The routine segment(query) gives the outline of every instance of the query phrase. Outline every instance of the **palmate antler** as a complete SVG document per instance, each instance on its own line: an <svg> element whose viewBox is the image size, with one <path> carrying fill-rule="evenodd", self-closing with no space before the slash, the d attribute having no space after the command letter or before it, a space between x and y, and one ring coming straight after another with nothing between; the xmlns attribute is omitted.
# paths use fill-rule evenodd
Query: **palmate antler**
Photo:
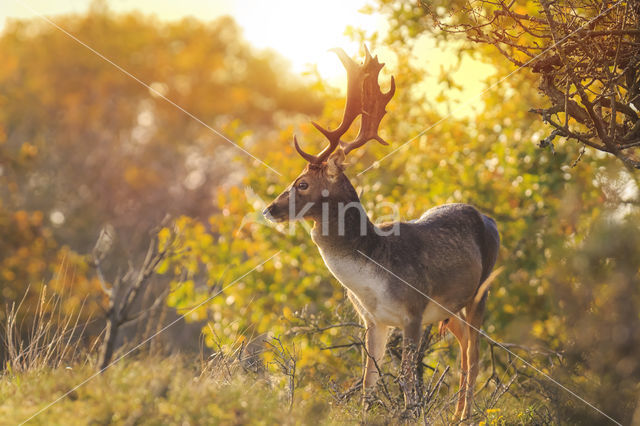
<svg viewBox="0 0 640 426"><path fill-rule="evenodd" d="M378 134L378 129L381 121L386 112L386 106L395 93L395 79L391 77L390 90L386 93L382 93L378 81L378 75L384 64L379 62L377 57L372 57L365 45L365 59L363 64L358 64L354 61L341 49L332 49L338 56L347 71L347 93L345 109L342 121L338 128L334 130L327 130L315 122L311 122L329 141L329 145L317 156L306 153L300 147L296 137L294 135L294 144L297 151L300 155L312 164L319 164L325 161L340 144L346 154L372 140L376 140L384 145L389 145ZM346 142L339 140L348 131L354 120L362 114L361 125L357 136L352 142Z"/></svg>

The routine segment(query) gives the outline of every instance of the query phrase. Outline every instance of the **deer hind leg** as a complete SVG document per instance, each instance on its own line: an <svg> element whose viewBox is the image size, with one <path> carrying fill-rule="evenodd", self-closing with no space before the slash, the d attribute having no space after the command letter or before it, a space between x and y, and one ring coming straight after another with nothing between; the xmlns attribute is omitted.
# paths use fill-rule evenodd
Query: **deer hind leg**
<svg viewBox="0 0 640 426"><path fill-rule="evenodd" d="M468 369L466 393L464 408L462 415L462 420L471 416L473 408L474 387L479 368L479 330L482 325L486 298L486 292L479 301L471 302L466 308L467 313L468 345L467 349Z"/></svg>
<svg viewBox="0 0 640 426"><path fill-rule="evenodd" d="M454 419L461 419L464 408L466 399L466 395L468 368L468 360L467 356L468 348L468 342L469 336L468 327L464 321L465 319L461 312L457 314L462 318L462 320L456 316L450 318L446 326L446 327L456 338L460 347L461 366L460 373L460 381L457 404L454 416Z"/></svg>
<svg viewBox="0 0 640 426"><path fill-rule="evenodd" d="M419 316L407 322L403 327L403 348L401 370L405 404L405 409L415 415L419 415L420 410L418 406L419 402L419 398L417 386L417 356L420 343L422 325Z"/></svg>

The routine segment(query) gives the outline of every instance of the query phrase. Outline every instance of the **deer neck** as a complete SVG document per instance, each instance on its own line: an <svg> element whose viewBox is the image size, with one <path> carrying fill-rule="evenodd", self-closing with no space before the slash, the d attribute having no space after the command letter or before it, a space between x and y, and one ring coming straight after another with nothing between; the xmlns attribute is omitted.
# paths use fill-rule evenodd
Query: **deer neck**
<svg viewBox="0 0 640 426"><path fill-rule="evenodd" d="M338 190L323 202L321 212L313 218L314 226L311 232L314 243L324 252L331 252L335 253L345 251L352 252L357 249L371 244L371 240L379 237L374 224L370 220L363 207L355 190L344 174L338 184Z"/></svg>

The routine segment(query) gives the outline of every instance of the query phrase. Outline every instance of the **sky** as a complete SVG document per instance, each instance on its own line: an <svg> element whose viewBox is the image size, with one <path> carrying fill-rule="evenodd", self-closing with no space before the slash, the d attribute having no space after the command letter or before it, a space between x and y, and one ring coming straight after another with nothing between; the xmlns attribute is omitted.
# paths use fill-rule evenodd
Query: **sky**
<svg viewBox="0 0 640 426"><path fill-rule="evenodd" d="M373 0L233 0L108 0L107 4L113 11L122 12L135 10L154 15L163 20L176 20L189 15L205 21L225 15L233 16L243 30L244 36L255 47L274 49L290 61L293 73L303 73L315 66L322 77L329 83L338 87L345 86L346 78L344 70L335 55L327 50L339 46L354 57L360 47L344 33L348 25L359 28L371 33L376 30L386 31L385 17L378 15L367 15L359 12L365 5ZM55 15L70 13L84 13L92 0L0 0L0 31L8 18L37 18L41 14L55 21ZM484 81L493 71L492 67L466 58L454 79L464 87L464 91L448 93L449 99L468 99L480 96L484 87ZM436 91L432 88L441 69L454 63L457 58L443 47L437 47L427 39L417 44L416 59L429 73L432 77L425 81L424 91ZM395 75L402 71L394 70L393 52L383 49L374 51ZM458 116L467 116L473 113L472 107L463 105L454 112ZM447 113L443 105L440 113Z"/></svg>
<svg viewBox="0 0 640 426"><path fill-rule="evenodd" d="M203 20L212 20L223 15L232 15L243 29L244 37L257 48L271 48L277 50L290 61L294 72L303 72L309 69L309 64L317 65L320 73L335 79L344 72L337 60L328 50L338 46L353 54L359 47L344 34L345 28L350 25L372 31L384 25L383 17L367 15L358 12L368 0L324 0L320 1L264 0L219 0L213 1L197 0L110 0L106 2L113 11L138 10L165 20L179 19L186 16L193 16ZM91 0L0 0L0 29L4 26L7 18L26 18L35 17L39 14L45 15L55 21L55 15L67 13L81 13L87 10Z"/></svg>

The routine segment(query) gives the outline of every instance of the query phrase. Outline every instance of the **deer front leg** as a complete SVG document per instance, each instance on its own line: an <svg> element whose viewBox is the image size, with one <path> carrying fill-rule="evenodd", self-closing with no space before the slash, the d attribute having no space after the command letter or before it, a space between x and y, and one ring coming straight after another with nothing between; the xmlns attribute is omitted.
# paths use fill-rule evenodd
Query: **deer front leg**
<svg viewBox="0 0 640 426"><path fill-rule="evenodd" d="M366 359L363 383L363 387L366 391L374 388L377 381L380 375L379 366L385 351L389 327L371 322L367 326L365 341L365 355Z"/></svg>
<svg viewBox="0 0 640 426"><path fill-rule="evenodd" d="M379 364L384 354L389 330L389 327L378 323L371 317L354 294L348 290L347 295L355 309L363 320L366 328L365 334L364 363L365 365L363 377L363 393L365 396L374 388L379 376L379 371L375 364Z"/></svg>
<svg viewBox="0 0 640 426"><path fill-rule="evenodd" d="M405 404L405 410L411 413L415 416L418 416L420 411L419 406L419 398L417 386L417 354L420 343L422 325L420 319L420 315L416 318L412 318L407 322L403 328L403 343L402 366L402 374L401 381L403 388Z"/></svg>
<svg viewBox="0 0 640 426"><path fill-rule="evenodd" d="M373 401L373 392L378 379L380 375L379 367L385 351L389 328L388 326L377 324L369 320L366 324L364 358L365 356L365 364L363 382L363 409L367 411Z"/></svg>

